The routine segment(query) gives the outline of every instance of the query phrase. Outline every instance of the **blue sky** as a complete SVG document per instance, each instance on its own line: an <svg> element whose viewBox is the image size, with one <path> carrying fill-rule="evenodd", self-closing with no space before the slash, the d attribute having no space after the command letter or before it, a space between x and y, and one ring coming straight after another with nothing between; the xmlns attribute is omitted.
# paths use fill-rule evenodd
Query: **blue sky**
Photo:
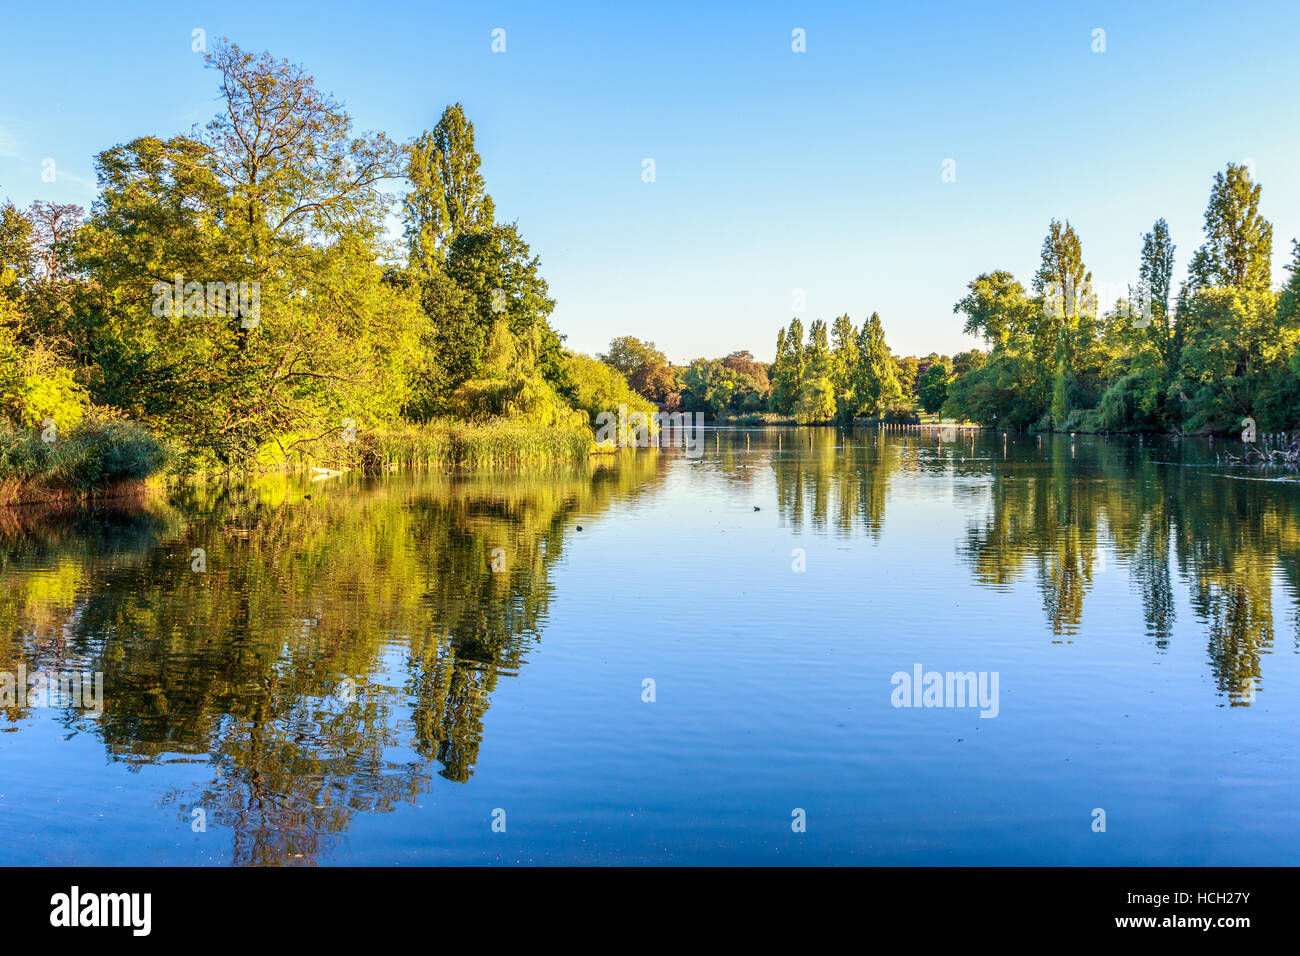
<svg viewBox="0 0 1300 956"><path fill-rule="evenodd" d="M1115 287L1134 280L1141 235L1161 215L1171 224L1180 275L1197 244L1212 175L1230 161L1252 160L1264 188L1262 210L1275 227L1274 274L1280 283L1300 222L1300 136L1295 99L1300 89L1300 3L955 3L517 4L341 3L64 3L55 8L9 0L0 15L0 197L91 203L96 152L139 135L181 133L217 112L215 76L190 49L193 28L300 62L347 107L357 125L406 141L434 124L444 106L459 99L473 122L499 219L517 220L559 302L552 322L574 348L594 353L619 333L654 340L676 363L744 348L770 360L777 328L793 315L793 289L805 289L803 320L880 312L891 348L902 355L970 348L952 307L975 274L1009 268L1028 286L1050 218L1069 218L1080 233L1095 283ZM506 52L491 52L493 28L506 30ZM791 52L793 29L805 30L807 52ZM656 182L641 181L644 158L655 159ZM40 178L45 158L56 160L55 183ZM941 181L942 163L955 160L956 181ZM1105 29L1105 53L1092 52L1096 28Z"/></svg>

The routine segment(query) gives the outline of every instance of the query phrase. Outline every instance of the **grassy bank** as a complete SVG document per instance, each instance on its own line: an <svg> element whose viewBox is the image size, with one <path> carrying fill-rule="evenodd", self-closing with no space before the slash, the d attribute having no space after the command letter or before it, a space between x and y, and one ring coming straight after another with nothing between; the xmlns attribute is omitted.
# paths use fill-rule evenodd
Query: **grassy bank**
<svg viewBox="0 0 1300 956"><path fill-rule="evenodd" d="M426 424L359 433L355 445L345 450L347 463L368 472L396 469L421 469L454 466L497 468L541 464L584 459L595 450L594 436L588 428L541 428L535 425L500 422L473 425L448 422L434 422Z"/></svg>
<svg viewBox="0 0 1300 956"><path fill-rule="evenodd" d="M168 456L162 445L142 427L132 422L109 418L85 421L67 435L52 441L43 441L40 434L0 421L0 505L50 502L128 493L137 490L166 464Z"/></svg>
<svg viewBox="0 0 1300 956"><path fill-rule="evenodd" d="M175 474L201 479L203 472L186 471L144 427L123 419L102 419L87 422L53 442L43 441L39 433L0 421L0 507L127 495L141 491L148 480L170 464ZM486 424L436 422L358 432L355 442L334 441L310 454L266 466L271 470L294 470L316 465L356 469L370 473L397 469L414 470L454 467L509 468L583 460L598 450L591 430L584 427L543 428L533 424L498 422Z"/></svg>
<svg viewBox="0 0 1300 956"><path fill-rule="evenodd" d="M771 427L775 426L790 427L797 426L798 422L793 416L772 412L753 412L749 413L729 414L715 416L712 423L719 426L752 427Z"/></svg>

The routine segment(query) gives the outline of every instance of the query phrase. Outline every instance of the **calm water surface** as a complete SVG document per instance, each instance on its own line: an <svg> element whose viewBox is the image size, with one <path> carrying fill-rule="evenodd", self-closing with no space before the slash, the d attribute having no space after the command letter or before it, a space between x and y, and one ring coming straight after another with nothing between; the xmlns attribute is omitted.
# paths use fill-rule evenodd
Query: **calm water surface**
<svg viewBox="0 0 1300 956"><path fill-rule="evenodd" d="M824 429L710 433L703 456L651 449L576 467L534 473L280 479L242 488L200 488L130 507L0 514L0 670L102 672L103 712L11 702L0 709L0 864L394 864L481 863L1288 864L1300 855L1298 814L1300 486L1229 471L1202 442L972 436L955 441ZM925 670L998 674L998 716L970 707L894 707L892 674ZM1096 808L1106 811L1106 832L1092 830ZM201 547L207 571L191 570Z"/></svg>

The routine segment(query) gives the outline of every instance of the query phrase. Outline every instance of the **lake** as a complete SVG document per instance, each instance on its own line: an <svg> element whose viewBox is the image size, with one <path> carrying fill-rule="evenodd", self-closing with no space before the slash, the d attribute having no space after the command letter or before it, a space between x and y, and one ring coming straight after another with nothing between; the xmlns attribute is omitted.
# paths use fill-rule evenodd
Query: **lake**
<svg viewBox="0 0 1300 956"><path fill-rule="evenodd" d="M55 690L14 695L0 707L0 865L657 864L1291 864L1300 853L1296 728L1300 726L1300 486L1217 464L1215 446L1200 440L965 434L947 442L922 433L823 429L710 430L697 457L680 448L639 450L537 472L274 478L234 487L208 485L75 511L15 510L0 514L0 672L86 679L79 700Z"/></svg>

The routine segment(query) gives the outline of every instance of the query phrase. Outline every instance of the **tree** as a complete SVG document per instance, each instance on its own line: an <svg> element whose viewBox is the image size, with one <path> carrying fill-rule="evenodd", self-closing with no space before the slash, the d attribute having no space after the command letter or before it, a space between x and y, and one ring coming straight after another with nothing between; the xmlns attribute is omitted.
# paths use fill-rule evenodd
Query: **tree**
<svg viewBox="0 0 1300 956"><path fill-rule="evenodd" d="M893 356L894 372L903 398L915 398L917 381L919 373L919 360L914 356L901 357Z"/></svg>
<svg viewBox="0 0 1300 956"><path fill-rule="evenodd" d="M1175 247L1170 237L1166 220L1161 217L1153 226L1152 230L1144 235L1139 276L1149 315L1142 316L1141 320L1149 320L1148 335L1159 352L1167 373L1172 375L1178 366L1181 337L1175 327L1169 307Z"/></svg>
<svg viewBox="0 0 1300 956"><path fill-rule="evenodd" d="M678 391L677 375L672 367L653 361L648 361L636 367L626 378L629 384L636 392L652 402L667 402L670 396Z"/></svg>
<svg viewBox="0 0 1300 956"><path fill-rule="evenodd" d="M613 367L625 375L630 375L641 366L647 363L666 365L667 359L663 352L659 351L653 342L644 342L632 336L619 336L611 340L608 352L596 354L597 359Z"/></svg>
<svg viewBox="0 0 1300 956"><path fill-rule="evenodd" d="M478 231L461 233L452 243L445 265L445 273L469 299L483 341L498 315L508 318L511 333L520 339L537 337L537 364L543 375L562 392L566 389L563 367L561 338L547 322L556 302L549 297L549 289L540 272L540 258L534 255L519 233L516 225L494 225ZM475 365L471 354L468 364Z"/></svg>
<svg viewBox="0 0 1300 956"><path fill-rule="evenodd" d="M537 370L563 398L573 398L573 384L568 381L561 338L548 323L555 304L540 273L540 263L520 234L516 224L502 225L494 221L495 207L480 171L481 159L475 148L474 129L459 103L447 107L434 129L421 135L406 151L406 174L412 184L402 209L410 272L419 289L420 300L429 325L422 332L417 390L409 410L421 417L448 413L450 396L464 383L478 378L497 318L506 318L511 335L520 342L532 343Z"/></svg>
<svg viewBox="0 0 1300 956"><path fill-rule="evenodd" d="M1205 242L1195 254L1189 268L1192 292L1209 287L1230 287L1250 292L1265 292L1271 287L1272 226L1257 212L1262 186L1252 183L1246 166L1229 163L1225 171L1216 174L1204 220Z"/></svg>
<svg viewBox="0 0 1300 956"><path fill-rule="evenodd" d="M953 306L954 313L965 313L966 319L963 329L965 334L981 336L991 344L1005 343L1010 335L1029 331L1031 305L1023 287L1009 271L995 271L982 274L968 284L968 294Z"/></svg>
<svg viewBox="0 0 1300 956"><path fill-rule="evenodd" d="M381 134L353 135L350 118L301 68L265 54L254 56L223 40L207 59L219 73L224 111L194 137L145 137L103 152L97 160L102 193L76 243L76 264L95 278L94 300L81 320L97 373L92 385L97 401L124 407L175 438L198 459L232 468L255 463L264 453L281 457L336 431L345 416L364 426L395 414L405 401L420 317L413 301L385 279L381 221L392 200L378 187L399 168L397 149ZM238 308L221 289L240 289Z"/></svg>
<svg viewBox="0 0 1300 956"><path fill-rule="evenodd" d="M669 396L677 390L677 377L663 352L657 349L653 342L644 342L632 336L620 336L611 340L608 352L596 355L598 359L624 374L632 388L647 399L654 402L666 402Z"/></svg>
<svg viewBox="0 0 1300 956"><path fill-rule="evenodd" d="M767 370L764 364L755 360L751 352L747 350L740 350L731 353L722 359L723 365L752 380L761 397L766 398L771 386Z"/></svg>
<svg viewBox="0 0 1300 956"><path fill-rule="evenodd" d="M847 313L835 318L832 328L832 336L833 380L837 404L842 418L851 417L855 411L852 385L853 373L859 361L858 336L851 319Z"/></svg>
<svg viewBox="0 0 1300 956"><path fill-rule="evenodd" d="M1278 319L1281 326L1289 331L1300 327L1300 239L1292 239L1293 259L1286 267L1290 276L1279 297L1278 310Z"/></svg>
<svg viewBox="0 0 1300 956"><path fill-rule="evenodd" d="M443 262L452 243L461 234L485 230L494 224L494 205L480 172L481 158L475 148L473 127L459 102L446 108L435 128L422 134L407 150L407 176L413 186L403 201L403 215L410 265L427 274Z"/></svg>
<svg viewBox="0 0 1300 956"><path fill-rule="evenodd" d="M27 212L27 218L31 224L35 258L35 277L46 282L57 283L64 277L68 269L68 256L70 240L84 217L84 210L79 205L50 203L38 200L32 203Z"/></svg>
<svg viewBox="0 0 1300 956"><path fill-rule="evenodd" d="M1293 421L1266 421L1259 412L1270 378L1286 368L1286 360L1296 347L1296 333L1279 328L1277 317L1277 298L1272 292L1220 287L1203 288L1187 300L1179 321L1186 331L1177 384L1170 389L1186 400L1182 418L1185 430L1238 430L1241 417L1256 417L1261 428L1294 427Z"/></svg>
<svg viewBox="0 0 1300 956"><path fill-rule="evenodd" d="M32 210L20 211L9 201L0 207L0 419L25 428L35 427L47 419L52 419L60 433L70 432L84 417L89 403L84 387L61 351L52 345L33 321L33 308L39 298L43 275L41 258L48 250L39 226L33 219Z"/></svg>
<svg viewBox="0 0 1300 956"><path fill-rule="evenodd" d="M794 412L797 421L804 423L828 421L836 417L837 411L834 366L830 349L826 323L818 318L809 325L809 341L803 352L803 365Z"/></svg>
<svg viewBox="0 0 1300 956"><path fill-rule="evenodd" d="M32 278L34 266L32 244L33 225L30 219L9 200L0 206L0 300L16 301L22 295L24 284Z"/></svg>
<svg viewBox="0 0 1300 956"><path fill-rule="evenodd" d="M773 367L770 404L773 411L782 414L792 414L799 395L804 369L803 324L796 316L791 320L788 330L778 330L776 355Z"/></svg>
<svg viewBox="0 0 1300 956"><path fill-rule="evenodd" d="M1085 285L1090 282L1091 275L1083 265L1081 242L1069 222L1062 223L1054 218L1049 224L1049 230L1043 242L1040 255L1040 266L1034 278L1033 289L1038 296L1047 296L1053 286L1058 287L1055 293L1062 300L1056 310L1058 320L1065 322L1076 321L1084 306Z"/></svg>
<svg viewBox="0 0 1300 956"><path fill-rule="evenodd" d="M833 384L828 375L813 375L806 378L802 386L794 411L794 417L800 424L810 424L830 421L836 417L837 409Z"/></svg>
<svg viewBox="0 0 1300 956"><path fill-rule="evenodd" d="M242 224L237 236L257 278L266 280L280 256L307 238L335 236L353 229L369 230L387 211L392 201L380 185L401 173L401 152L383 133L353 135L351 118L332 97L321 93L302 67L266 53L249 54L222 37L205 59L208 66L220 74L220 87L225 106L198 137L204 148L202 157L217 186L225 192L224 201Z"/></svg>
<svg viewBox="0 0 1300 956"><path fill-rule="evenodd" d="M459 420L482 422L495 418L506 418L543 427L563 426L575 422L575 412L567 406L538 368L537 360L540 342L540 330L533 326L522 339L512 333L508 318L499 315L492 324L483 352L483 358L476 377L460 384L452 394L451 410ZM582 421L586 421L586 415L576 413Z"/></svg>
<svg viewBox="0 0 1300 956"><path fill-rule="evenodd" d="M1243 416L1255 417L1262 428L1291 427L1290 401L1277 399L1275 392L1293 390L1286 361L1295 346L1296 334L1280 319L1278 298L1271 290L1271 258L1272 226L1258 214L1261 186L1251 183L1247 168L1229 163L1226 172L1216 174L1204 219L1206 240L1189 265L1189 277L1177 315L1176 331L1181 339L1177 382L1170 386L1170 396L1181 402L1184 427L1190 430L1233 428Z"/></svg>
<svg viewBox="0 0 1300 956"><path fill-rule="evenodd" d="M953 356L952 365L952 373L956 378L973 371L984 367L988 359L987 354L978 349L973 349L966 352L958 353Z"/></svg>
<svg viewBox="0 0 1300 956"><path fill-rule="evenodd" d="M1053 423L1058 427L1063 425L1070 409L1068 386L1081 370L1081 358L1091 341L1096 314L1096 305L1091 293L1091 275L1083 264L1081 241L1068 221L1063 224L1053 218L1042 245L1039 269L1033 281L1033 289L1041 299L1045 322L1043 332L1055 340L1051 414Z"/></svg>
<svg viewBox="0 0 1300 956"><path fill-rule="evenodd" d="M921 375L918 381L918 397L923 408L928 412L936 412L940 410L947 398L948 384L951 377L947 366L941 362L936 362L928 367Z"/></svg>
<svg viewBox="0 0 1300 956"><path fill-rule="evenodd" d="M716 414L726 407L730 399L733 385L723 380L721 361L698 358L691 362L682 376L682 387L683 399L686 409L690 411L700 411L709 410Z"/></svg>
<svg viewBox="0 0 1300 956"><path fill-rule="evenodd" d="M882 324L878 314L874 313L865 321L858 337L859 363L853 378L854 400L858 411L874 417L882 414L888 406L897 402L903 397L895 374L893 358L886 344Z"/></svg>
<svg viewBox="0 0 1300 956"><path fill-rule="evenodd" d="M591 425L597 425L597 417L602 413L618 414L620 405L626 405L629 413L635 411L651 416L656 412L655 406L643 396L632 391L626 378L616 369L602 360L576 353L566 352L565 359L568 379L573 382L574 405L585 412Z"/></svg>

